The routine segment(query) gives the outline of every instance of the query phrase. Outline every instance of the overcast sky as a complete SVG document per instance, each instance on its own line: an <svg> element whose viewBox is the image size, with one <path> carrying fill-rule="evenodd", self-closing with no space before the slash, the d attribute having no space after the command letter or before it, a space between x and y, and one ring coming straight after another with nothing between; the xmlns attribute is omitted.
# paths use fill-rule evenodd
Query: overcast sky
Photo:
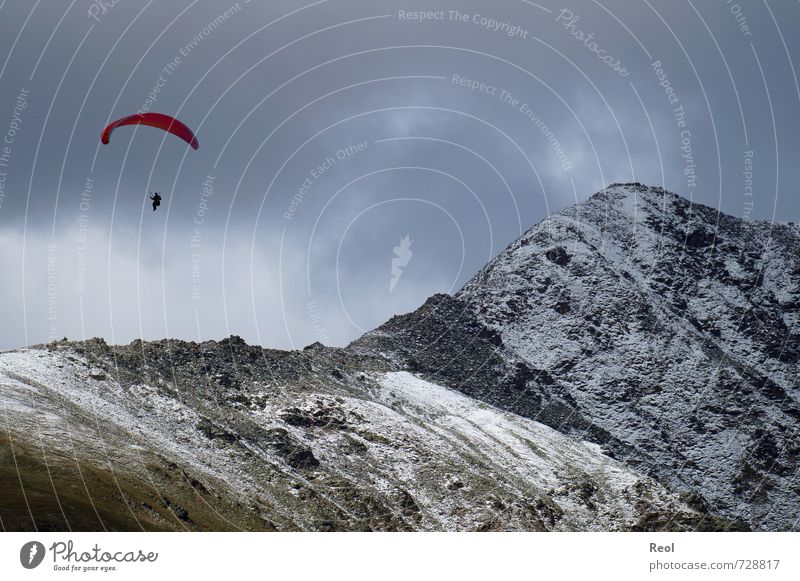
<svg viewBox="0 0 800 581"><path fill-rule="evenodd" d="M251 342L279 348L301 347L315 341L340 346L396 314L414 309L435 292L456 292L477 270L531 225L613 182L635 180L660 186L733 215L780 221L799 221L800 90L793 62L800 53L800 43L792 25L800 22L800 2L585 1L426 1L347 0L235 2L198 0L92 2L88 0L0 1L0 158L0 349L67 338L101 336L116 343L167 336L192 340L239 335ZM152 128L121 128L105 146L98 139L107 122L143 109L176 115L198 133L200 151ZM153 213L147 195L160 190L165 202ZM746 195L746 160L752 170L753 195Z"/></svg>

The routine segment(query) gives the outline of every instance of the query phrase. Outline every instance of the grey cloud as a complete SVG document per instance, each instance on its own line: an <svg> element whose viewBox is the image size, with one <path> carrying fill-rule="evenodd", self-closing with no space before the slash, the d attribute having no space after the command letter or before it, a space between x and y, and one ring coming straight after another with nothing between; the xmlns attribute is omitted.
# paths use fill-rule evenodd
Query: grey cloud
<svg viewBox="0 0 800 581"><path fill-rule="evenodd" d="M0 139L8 132L20 90L30 91L8 159L0 209L3 284L1 347L48 340L47 244L57 246L57 334L73 337L98 334L124 343L139 336L198 337L217 337L232 333L275 347L300 346L320 339L340 345L394 314L413 308L432 293L458 288L489 259L533 223L615 180L652 182L735 215L798 221L800 203L795 195L800 137L794 126L800 98L790 61L799 54L787 24L798 20L800 5L788 3L741 4L749 35L725 3L588 1L541 3L549 12L526 2L325 1L263 26L303 6L296 2L240 3L227 18L219 18L236 2L122 0L95 19L88 16L89 2L28 3L8 0L0 11L0 66L8 58L0 80ZM149 129L118 131L110 146L100 146L98 136L106 120L141 109L162 76L164 80L151 108L178 115L198 130L202 150L189 152L180 142ZM413 254L393 292L389 292L393 249L406 234L414 239ZM397 10L460 10L468 21L400 21ZM337 160L295 198L312 171L342 148L367 141L366 151ZM213 175L215 192L202 216L200 249L191 249L203 182ZM754 198L745 198L743 169L748 150L753 152ZM622 77L600 60L593 47L619 59L630 73ZM659 60L679 103L671 103L651 64ZM683 173L690 166L681 149L683 130L690 130L691 162L697 185ZM144 197L157 189L166 197L164 207L153 215ZM452 81L455 74L497 90L471 90ZM556 15L565 6L580 18L569 28ZM188 298L199 263L202 299ZM495 32L470 19L477 13L500 23ZM525 37L503 34L502 22L528 32ZM83 266L87 290L75 292L75 279ZM685 127L679 127L674 106L683 105ZM592 35L596 47L573 36L576 31ZM84 225L88 256L79 254ZM520 109L523 102L537 115L533 121Z"/></svg>

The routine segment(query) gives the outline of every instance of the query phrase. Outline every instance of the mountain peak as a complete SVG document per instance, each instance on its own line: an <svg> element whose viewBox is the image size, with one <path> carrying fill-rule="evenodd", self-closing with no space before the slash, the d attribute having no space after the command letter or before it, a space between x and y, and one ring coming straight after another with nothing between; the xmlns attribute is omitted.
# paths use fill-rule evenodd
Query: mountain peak
<svg viewBox="0 0 800 581"><path fill-rule="evenodd" d="M583 202L565 209L556 215L587 219L594 222L612 220L622 217L631 223L644 221L649 216L667 216L673 219L684 222L693 219L715 222L720 212L713 208L693 202L661 187L645 185L637 182L613 183L599 191Z"/></svg>
<svg viewBox="0 0 800 581"><path fill-rule="evenodd" d="M662 195L668 193L663 187L651 186L637 182L614 182L594 195L603 194L612 194L620 196L637 196L641 197L645 196Z"/></svg>

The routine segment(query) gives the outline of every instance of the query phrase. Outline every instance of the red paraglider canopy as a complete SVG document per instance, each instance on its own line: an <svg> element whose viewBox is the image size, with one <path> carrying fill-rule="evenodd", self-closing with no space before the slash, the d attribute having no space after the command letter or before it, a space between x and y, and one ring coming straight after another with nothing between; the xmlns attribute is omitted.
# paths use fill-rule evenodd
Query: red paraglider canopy
<svg viewBox="0 0 800 581"><path fill-rule="evenodd" d="M102 134L101 140L104 145L110 143L110 135L118 127L130 125L145 125L157 128L170 133L180 138L190 145L195 150L199 149L199 144L197 139L193 132L184 124L180 121L170 116L158 113L142 113L125 117L114 122L107 126Z"/></svg>

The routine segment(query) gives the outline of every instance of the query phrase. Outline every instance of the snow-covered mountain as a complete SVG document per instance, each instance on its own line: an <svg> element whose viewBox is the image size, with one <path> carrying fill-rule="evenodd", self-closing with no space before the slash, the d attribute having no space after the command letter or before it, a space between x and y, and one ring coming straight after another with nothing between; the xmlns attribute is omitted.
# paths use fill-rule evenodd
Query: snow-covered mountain
<svg viewBox="0 0 800 581"><path fill-rule="evenodd" d="M436 295L417 312L395 318L351 345L359 353L383 353L398 364L496 406L542 422L562 432L599 443L606 452L723 515L748 522L754 529L793 530L800 528L800 390L797 383L800 342L800 227L736 219L663 190L635 184L615 184L584 202L549 217L524 234L472 279L455 297Z"/></svg>
<svg viewBox="0 0 800 581"><path fill-rule="evenodd" d="M42 348L0 354L0 454L2 458L0 517L4 530L184 530L650 530L723 529L731 525L604 454L596 446L567 436L534 421L492 407L407 372L391 371L384 361L316 345L302 352L267 351L234 338L217 343L139 342L115 349L95 340L82 344L58 343Z"/></svg>
<svg viewBox="0 0 800 581"><path fill-rule="evenodd" d="M0 524L7 529L53 529L468 530L800 530L800 391L797 386L800 345L800 228L738 220L665 191L636 184L617 184L539 223L499 255L454 296L436 295L414 312L394 318L342 350L314 344L302 351L284 352L252 347L235 337L218 342L142 341L112 348L100 340L63 342L0 354Z"/></svg>

